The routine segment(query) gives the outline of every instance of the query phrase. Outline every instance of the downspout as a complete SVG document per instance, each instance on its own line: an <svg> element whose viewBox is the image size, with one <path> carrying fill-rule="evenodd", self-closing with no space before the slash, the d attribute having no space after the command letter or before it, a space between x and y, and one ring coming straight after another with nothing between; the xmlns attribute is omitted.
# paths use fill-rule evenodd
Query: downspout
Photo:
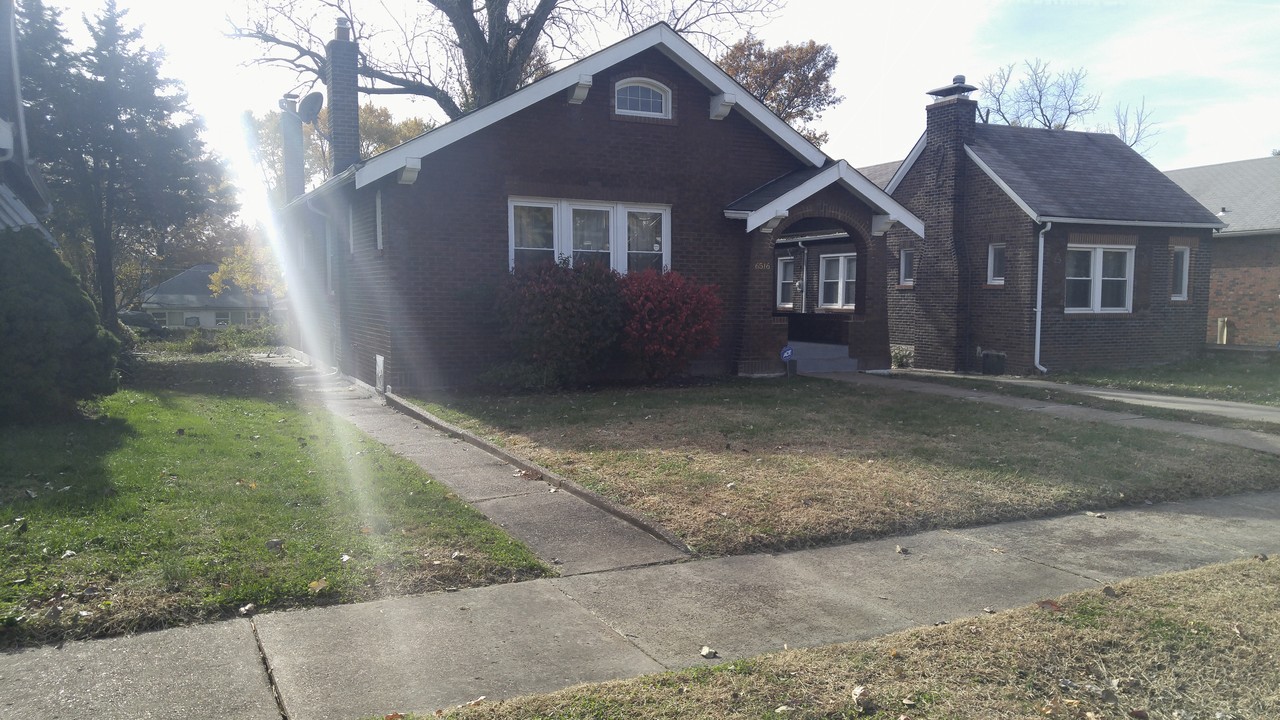
<svg viewBox="0 0 1280 720"><path fill-rule="evenodd" d="M803 251L802 260L802 295L801 312L802 314L807 312L807 249L802 241L797 243L799 248Z"/></svg>
<svg viewBox="0 0 1280 720"><path fill-rule="evenodd" d="M1043 374L1048 374L1048 369L1041 364L1041 339L1044 283L1045 247L1045 235L1052 227L1052 221L1047 221L1038 236L1037 296L1035 310L1034 364L1037 371Z"/></svg>

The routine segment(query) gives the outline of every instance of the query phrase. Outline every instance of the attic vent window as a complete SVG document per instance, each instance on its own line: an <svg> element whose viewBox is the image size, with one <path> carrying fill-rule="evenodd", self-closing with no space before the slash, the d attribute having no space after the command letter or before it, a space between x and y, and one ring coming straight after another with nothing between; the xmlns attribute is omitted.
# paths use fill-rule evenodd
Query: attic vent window
<svg viewBox="0 0 1280 720"><path fill-rule="evenodd" d="M618 82L615 87L615 113L622 115L671 119L671 90L665 86L652 80L637 78L630 78Z"/></svg>

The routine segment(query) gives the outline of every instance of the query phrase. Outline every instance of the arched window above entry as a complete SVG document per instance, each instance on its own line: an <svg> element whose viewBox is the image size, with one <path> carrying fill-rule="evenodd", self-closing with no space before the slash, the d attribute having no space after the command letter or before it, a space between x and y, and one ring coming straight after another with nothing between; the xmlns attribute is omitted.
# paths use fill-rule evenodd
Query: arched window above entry
<svg viewBox="0 0 1280 720"><path fill-rule="evenodd" d="M629 78L617 82L615 86L615 112L620 115L662 118L667 119L671 118L671 90L660 83L642 78Z"/></svg>

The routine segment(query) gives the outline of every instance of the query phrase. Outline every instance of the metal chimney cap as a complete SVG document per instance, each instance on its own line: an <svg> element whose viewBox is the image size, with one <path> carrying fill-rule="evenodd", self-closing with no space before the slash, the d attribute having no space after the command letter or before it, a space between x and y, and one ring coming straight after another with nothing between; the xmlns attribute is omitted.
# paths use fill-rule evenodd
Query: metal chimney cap
<svg viewBox="0 0 1280 720"><path fill-rule="evenodd" d="M350 41L351 37L351 21L345 16L336 17L335 28L335 32L334 39L342 41Z"/></svg>
<svg viewBox="0 0 1280 720"><path fill-rule="evenodd" d="M953 77L952 84L934 89L926 93L940 100L955 96L967 97L970 92L979 89L976 87L965 83L965 75L957 75Z"/></svg>

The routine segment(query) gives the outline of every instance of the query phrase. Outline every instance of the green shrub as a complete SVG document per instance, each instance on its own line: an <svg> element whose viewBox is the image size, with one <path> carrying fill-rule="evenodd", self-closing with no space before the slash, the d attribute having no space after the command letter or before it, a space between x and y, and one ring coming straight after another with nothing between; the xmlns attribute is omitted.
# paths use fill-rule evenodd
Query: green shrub
<svg viewBox="0 0 1280 720"><path fill-rule="evenodd" d="M595 263L574 270L566 261L528 272L511 275L498 289L496 306L500 335L510 352L510 362L528 367L517 373L505 373L509 377L522 377L521 385L538 387L554 387L579 385L593 380L613 359L623 323L623 301L618 288L618 275L613 271Z"/></svg>
<svg viewBox="0 0 1280 720"><path fill-rule="evenodd" d="M909 368L913 367L914 359L914 346L906 345L891 345L890 349L891 359L891 366L894 368Z"/></svg>
<svg viewBox="0 0 1280 720"><path fill-rule="evenodd" d="M218 345L225 350L232 350L251 349L278 346L284 344L281 329L278 325L267 323L253 325L233 326L218 332L217 337Z"/></svg>
<svg viewBox="0 0 1280 720"><path fill-rule="evenodd" d="M75 409L75 403L113 392L118 385L117 362L120 342L102 327L95 307L70 270L40 234L32 230L0 233L0 424L64 416Z"/></svg>

